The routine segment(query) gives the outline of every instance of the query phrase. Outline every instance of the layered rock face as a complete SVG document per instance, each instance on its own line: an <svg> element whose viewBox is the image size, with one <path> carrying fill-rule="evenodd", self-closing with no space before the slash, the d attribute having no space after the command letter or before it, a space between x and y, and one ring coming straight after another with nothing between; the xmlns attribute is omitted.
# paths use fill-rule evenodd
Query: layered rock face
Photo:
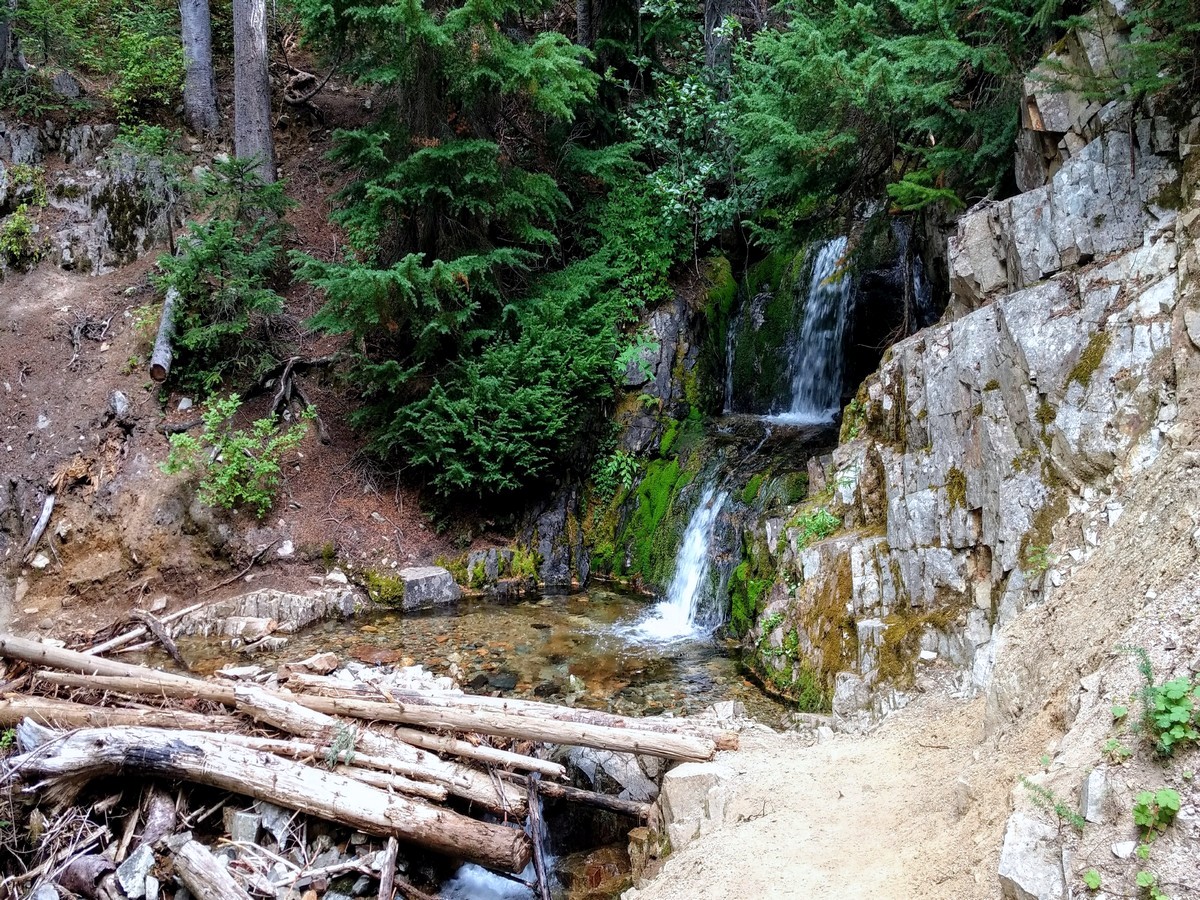
<svg viewBox="0 0 1200 900"><path fill-rule="evenodd" d="M989 685L1003 626L1030 604L1041 602L1062 578L1051 545L1054 525L1069 513L1092 509L1089 529L1070 561L1086 558L1120 510L1103 508L1107 485L1146 469L1169 441L1177 414L1171 360L1172 326L1181 286L1180 259L1198 214L1178 210L1192 188L1185 176L1199 122L1166 134L1159 118L1133 118L1129 108L1114 103L1063 122L1087 121L1087 131L1068 130L1070 153L1040 185L1010 199L977 207L962 217L949 247L953 298L943 322L895 345L847 410L828 492L786 517L760 522L750 544L766 555L777 572L748 640L764 680L794 695L821 696L840 717L864 718L898 705L924 662L950 661L968 693ZM818 504L840 518L845 530L816 543L806 524Z"/></svg>

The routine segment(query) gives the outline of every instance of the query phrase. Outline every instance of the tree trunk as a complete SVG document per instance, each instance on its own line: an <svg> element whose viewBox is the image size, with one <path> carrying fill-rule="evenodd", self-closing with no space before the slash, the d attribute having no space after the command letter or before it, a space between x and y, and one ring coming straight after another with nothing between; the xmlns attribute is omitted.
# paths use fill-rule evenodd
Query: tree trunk
<svg viewBox="0 0 1200 900"><path fill-rule="evenodd" d="M731 46L729 37L722 31L726 16L730 14L731 6L730 0L704 0L704 22L705 62L706 68L728 70L731 59Z"/></svg>
<svg viewBox="0 0 1200 900"><path fill-rule="evenodd" d="M200 135L215 132L219 124L212 56L211 20L208 0L179 0L181 19L181 31L185 62L184 103L186 118L192 130Z"/></svg>
<svg viewBox="0 0 1200 900"><path fill-rule="evenodd" d="M257 158L258 172L264 182L270 183L276 181L276 164L271 123L271 99L267 49L265 0L233 0L234 52L235 77L234 88L234 137L235 155L240 159Z"/></svg>
<svg viewBox="0 0 1200 900"><path fill-rule="evenodd" d="M4 782L20 781L50 788L59 783L72 793L92 778L115 775L149 775L185 780L267 801L382 837L392 836L495 869L519 873L528 862L532 851L528 837L519 829L486 823L375 788L341 775L236 746L203 733L142 728L89 729L53 735L35 749L3 762Z"/></svg>
<svg viewBox="0 0 1200 900"><path fill-rule="evenodd" d="M576 0L577 30L577 38L576 43L585 47L590 47L593 41L592 6L591 0Z"/></svg>

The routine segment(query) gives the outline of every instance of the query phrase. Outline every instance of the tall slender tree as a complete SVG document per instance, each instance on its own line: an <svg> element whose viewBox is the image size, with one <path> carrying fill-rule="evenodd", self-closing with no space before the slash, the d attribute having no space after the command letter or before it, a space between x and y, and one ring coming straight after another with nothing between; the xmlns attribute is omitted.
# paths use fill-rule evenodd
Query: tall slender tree
<svg viewBox="0 0 1200 900"><path fill-rule="evenodd" d="M277 176L271 121L271 97L268 67L265 0L233 0L234 50L235 79L234 84L234 141L235 155L242 159L259 158L258 172L264 182L273 183Z"/></svg>
<svg viewBox="0 0 1200 900"><path fill-rule="evenodd" d="M179 0L181 20L181 32L185 63L184 102L186 117L193 131L201 134L215 131L219 124L212 55L211 19L208 0Z"/></svg>

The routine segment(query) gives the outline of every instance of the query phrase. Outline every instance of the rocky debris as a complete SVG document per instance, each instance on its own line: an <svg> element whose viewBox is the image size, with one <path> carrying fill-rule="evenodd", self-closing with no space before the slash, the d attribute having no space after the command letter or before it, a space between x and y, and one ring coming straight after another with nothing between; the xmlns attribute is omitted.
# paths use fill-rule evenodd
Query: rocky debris
<svg viewBox="0 0 1200 900"><path fill-rule="evenodd" d="M67 72L63 71L54 75L51 81L51 88L58 94L68 100L75 100L80 98L83 93L83 88L79 81Z"/></svg>
<svg viewBox="0 0 1200 900"><path fill-rule="evenodd" d="M1062 859L1058 844L1058 829L1025 813L1019 812L1010 817L1006 830L999 863L999 875L1003 896L1008 900L1062 900L1066 895Z"/></svg>
<svg viewBox="0 0 1200 900"><path fill-rule="evenodd" d="M401 568L397 574L403 585L403 595L400 601L401 607L406 611L430 608L447 605L457 601L461 598L462 592L449 571L444 568L435 566Z"/></svg>
<svg viewBox="0 0 1200 900"><path fill-rule="evenodd" d="M155 857L150 845L142 844L134 850L116 870L117 879L126 895L132 900L140 900L146 896L146 882L155 863Z"/></svg>
<svg viewBox="0 0 1200 900"><path fill-rule="evenodd" d="M1108 785L1105 773L1102 769L1097 768L1092 770L1084 780L1081 793L1080 806L1080 813L1087 822L1098 824L1106 820L1105 807L1108 791Z"/></svg>
<svg viewBox="0 0 1200 900"><path fill-rule="evenodd" d="M673 851L678 851L697 838L717 830L725 823L725 809L734 776L733 770L719 762L685 763L672 768L664 777L659 802L662 826L668 837Z"/></svg>

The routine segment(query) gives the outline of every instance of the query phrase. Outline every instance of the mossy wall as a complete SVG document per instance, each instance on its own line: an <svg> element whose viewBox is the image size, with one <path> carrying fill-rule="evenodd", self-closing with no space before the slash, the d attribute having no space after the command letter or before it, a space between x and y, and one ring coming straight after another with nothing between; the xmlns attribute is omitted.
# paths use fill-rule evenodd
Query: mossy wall
<svg viewBox="0 0 1200 900"><path fill-rule="evenodd" d="M790 391L791 340L798 332L802 322L803 304L798 299L796 281L804 264L804 254L775 253L749 269L739 291L739 308L733 323L736 333L732 363L733 411L759 413L770 412Z"/></svg>

